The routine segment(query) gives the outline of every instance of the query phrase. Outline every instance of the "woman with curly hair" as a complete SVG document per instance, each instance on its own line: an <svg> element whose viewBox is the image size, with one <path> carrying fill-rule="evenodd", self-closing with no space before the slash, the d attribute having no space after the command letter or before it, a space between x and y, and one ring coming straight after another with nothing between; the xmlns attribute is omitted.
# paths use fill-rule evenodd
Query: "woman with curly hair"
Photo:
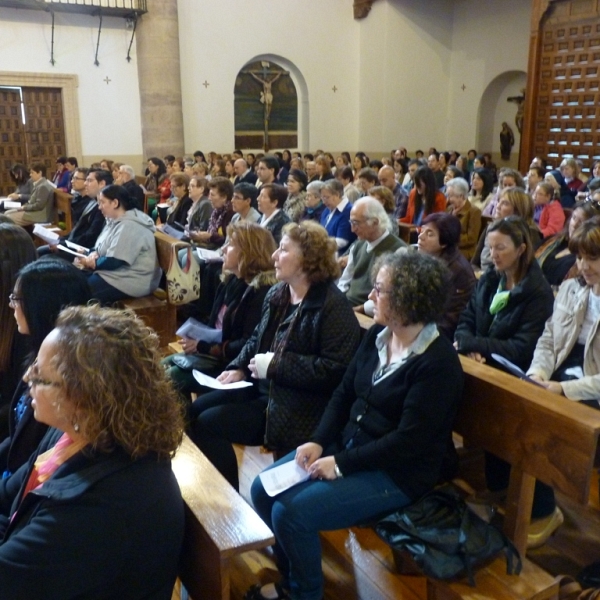
<svg viewBox="0 0 600 600"><path fill-rule="evenodd" d="M435 321L444 308L448 292L448 272L441 262L423 253L401 251L381 257L373 269L374 285L369 297L375 304L374 314L375 326L368 330L340 385L335 390L320 422L307 441L273 466L294 460L300 469L305 469L311 478L271 498L265 491L258 476L252 486L252 501L257 512L275 533L276 541L274 548L281 577L280 582L254 586L245 597L251 600L270 598L294 598L319 599L323 597L323 580L319 532L366 523L410 504L434 487L442 476L448 476L448 466L456 460L451 438L453 421L462 393L462 369L450 341L438 331Z"/></svg>
<svg viewBox="0 0 600 600"><path fill-rule="evenodd" d="M238 470L232 443L266 446L280 452L289 450L306 441L318 422L333 391L342 378L359 343L359 326L348 301L334 284L340 273L335 257L336 246L323 227L311 220L299 224L291 223L285 226L279 247L273 255L276 277L281 282L270 289L264 301L261 320L239 354L218 378L224 384L245 380L253 381L252 387L229 391L217 391L201 396L192 407L198 418L192 423L193 440L234 487L238 487Z"/></svg>
<svg viewBox="0 0 600 600"><path fill-rule="evenodd" d="M39 349L37 358L24 377L31 390L35 419L52 427L26 466L0 484L0 499L6 533L0 544L0 573L3 595L12 598L143 598L170 599L176 575L184 528L183 501L169 461L181 441L183 421L176 394L161 368L158 336L131 313L92 306L66 308Z"/></svg>

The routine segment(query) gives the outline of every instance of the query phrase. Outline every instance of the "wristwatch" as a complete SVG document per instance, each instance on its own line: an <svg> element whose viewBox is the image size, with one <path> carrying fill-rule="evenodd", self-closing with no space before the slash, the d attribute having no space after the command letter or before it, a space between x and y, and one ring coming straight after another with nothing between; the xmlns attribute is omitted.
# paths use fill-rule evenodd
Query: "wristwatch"
<svg viewBox="0 0 600 600"><path fill-rule="evenodd" d="M334 471L336 475L337 478L343 478L343 475L338 466L337 463L334 463Z"/></svg>

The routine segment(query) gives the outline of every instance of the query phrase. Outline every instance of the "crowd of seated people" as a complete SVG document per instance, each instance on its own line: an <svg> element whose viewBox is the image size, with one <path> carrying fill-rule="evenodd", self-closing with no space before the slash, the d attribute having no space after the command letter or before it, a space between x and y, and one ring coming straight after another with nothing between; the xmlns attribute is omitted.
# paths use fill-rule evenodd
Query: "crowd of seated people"
<svg viewBox="0 0 600 600"><path fill-rule="evenodd" d="M393 506L397 508L436 483L445 455L441 448L422 487L414 489L374 450L384 444L410 444L409 431L435 429L432 423L409 423L411 398L420 388L413 378L403 406L397 406L384 429L376 433L353 418L370 387L387 415L386 389L435 351L457 352L500 369L493 352L513 362L552 392L600 409L600 384L595 363L600 307L597 277L600 272L600 193L593 179L585 181L578 163L567 158L554 170L534 159L526 178L513 169L496 169L490 158L472 151L466 156L432 149L411 159L404 148L383 157L292 153L223 155L195 153L193 158L150 157L143 187L137 184L134 169L107 159L87 170L67 159L55 176L72 195L73 230L59 241L83 245L92 252L78 259L53 245L39 248L40 260L25 229L37 218L51 221L53 185L45 184L43 165L13 168L14 199L23 203L23 209L5 213L11 224L0 226L2 265L0 296L10 311L0 309L3 331L0 346L0 417L0 464L8 479L33 455L50 421L36 418L30 387L18 383L25 371L39 373L35 355L44 355L42 344L65 305L85 304L90 296L105 304L151 293L160 283L151 213L161 224L174 227L195 246L217 251L223 261L205 262L196 251L191 255L202 264L201 320L223 334L218 344L182 338L183 353L164 360L162 368L176 393L171 398L187 407L186 427L193 440L235 487L238 466L231 444L266 445L280 453L289 452L312 477L293 494L267 500L258 481L253 488L254 505L266 521L274 524L293 507L302 517L330 495L352 493L349 483L369 485L361 453L375 459L373 477L385 478L399 490ZM324 509L319 519L311 520L305 547L296 537L276 536L282 578L276 589L281 598L311 588L318 598L321 581L308 538L332 524L331 515ZM541 545L564 520L551 488L537 482L528 546ZM492 492L502 491L508 483L508 465L490 454L486 458L486 484ZM253 385L236 391L212 392L195 381L193 368L217 377L224 384L245 380ZM359 330L353 310L372 315L381 326L366 337L358 350ZM416 248L408 248L399 237L399 223L411 228ZM52 277L62 293L44 303L46 278ZM340 527L364 519L359 511L334 522ZM411 307L431 285L427 300L438 308ZM298 575L296 560L306 561L306 571ZM257 587L250 597L259 598L268 591ZM449 416L455 408L451 393L447 397ZM347 447L347 437L356 438L357 448ZM424 458L415 447L414 465ZM593 165L592 175L600 176L600 165Z"/></svg>

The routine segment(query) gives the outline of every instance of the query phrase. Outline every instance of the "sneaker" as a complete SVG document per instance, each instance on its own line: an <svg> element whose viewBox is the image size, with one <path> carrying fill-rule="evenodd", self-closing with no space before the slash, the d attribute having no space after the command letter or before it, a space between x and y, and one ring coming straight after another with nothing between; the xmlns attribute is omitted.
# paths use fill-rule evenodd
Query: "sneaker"
<svg viewBox="0 0 600 600"><path fill-rule="evenodd" d="M529 526L527 542L527 548L532 549L537 548L545 544L550 537L564 522L564 515L557 505L552 514L543 518L532 520Z"/></svg>

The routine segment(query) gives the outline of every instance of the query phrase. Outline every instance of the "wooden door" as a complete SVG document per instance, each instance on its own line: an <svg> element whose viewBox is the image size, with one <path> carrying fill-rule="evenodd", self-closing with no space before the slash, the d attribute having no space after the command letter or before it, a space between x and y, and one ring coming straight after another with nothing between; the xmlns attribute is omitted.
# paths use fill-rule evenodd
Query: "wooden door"
<svg viewBox="0 0 600 600"><path fill-rule="evenodd" d="M597 107L600 101L600 6L596 1L582 0L557 0L553 2L537 0L533 18L539 20L539 29L533 30L530 48L530 72L528 81L524 153L521 168L535 156L546 156L552 166L557 167L565 155L582 160L587 171L594 160L600 159L600 112Z"/></svg>
<svg viewBox="0 0 600 600"><path fill-rule="evenodd" d="M18 88L0 88L0 196L5 196L13 192L15 187L10 175L10 168L16 163L28 164L22 118L20 93Z"/></svg>
<svg viewBox="0 0 600 600"><path fill-rule="evenodd" d="M23 92L26 118L25 131L30 163L44 163L47 168L47 176L50 178L54 172L57 156L66 155L66 145L62 104L61 89L57 88L38 88L22 87Z"/></svg>

